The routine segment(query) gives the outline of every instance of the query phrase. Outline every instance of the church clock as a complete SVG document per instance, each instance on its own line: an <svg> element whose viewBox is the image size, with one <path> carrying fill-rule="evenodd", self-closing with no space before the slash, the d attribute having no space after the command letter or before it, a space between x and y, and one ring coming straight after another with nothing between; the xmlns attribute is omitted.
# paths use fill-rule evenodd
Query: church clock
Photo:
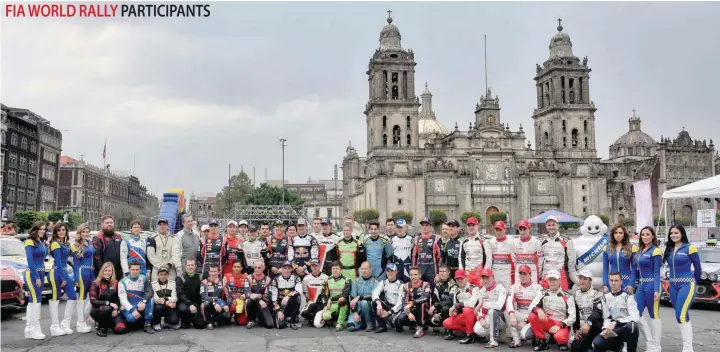
<svg viewBox="0 0 720 352"><path fill-rule="evenodd" d="M487 118L487 122L490 124L494 124L496 121L496 119L494 115L489 115Z"/></svg>

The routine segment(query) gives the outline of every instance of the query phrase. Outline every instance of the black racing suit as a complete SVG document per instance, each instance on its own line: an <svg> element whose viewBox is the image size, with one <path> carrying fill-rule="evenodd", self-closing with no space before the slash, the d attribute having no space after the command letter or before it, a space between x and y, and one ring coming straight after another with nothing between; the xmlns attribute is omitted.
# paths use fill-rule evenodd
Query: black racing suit
<svg viewBox="0 0 720 352"><path fill-rule="evenodd" d="M429 324L435 327L442 327L442 322L450 316L450 311L454 304L454 295L458 287L453 279L449 279L446 281L439 281L435 286L432 297L432 305L434 309L433 315L440 313L441 317L439 321L434 322L430 320Z"/></svg>
<svg viewBox="0 0 720 352"><path fill-rule="evenodd" d="M275 268L279 270L282 266L288 259L288 252L290 241L287 235L281 235L279 236L274 234L268 238L268 258L269 256L268 265L268 271L273 277L275 276L270 268Z"/></svg>
<svg viewBox="0 0 720 352"><path fill-rule="evenodd" d="M431 299L432 290L429 283L424 281L420 281L415 285L411 282L404 284L402 290L402 311L399 317L396 326L396 331L402 331L403 326L411 326L415 327L420 326L424 327L427 326L427 313ZM410 303L412 303L410 311L416 320L411 321L405 311L405 307Z"/></svg>
<svg viewBox="0 0 720 352"><path fill-rule="evenodd" d="M414 239L413 254L413 265L419 267L421 272L421 280L433 284L441 261L441 256L439 244L440 241L438 236L431 234L427 236L423 235L419 235Z"/></svg>
<svg viewBox="0 0 720 352"><path fill-rule="evenodd" d="M198 329L204 328L204 320L202 314L202 301L200 293L201 281L201 275L196 273L191 274L185 273L177 279L176 284L178 303L178 312L182 326L189 328L191 325ZM194 314L190 310L191 305L195 307L196 311Z"/></svg>
<svg viewBox="0 0 720 352"><path fill-rule="evenodd" d="M460 249L462 242L458 236L454 238L449 238L447 241L443 242L443 245L441 249L441 255L442 263L448 266L450 270L450 277L453 278L455 273L459 268L460 262Z"/></svg>
<svg viewBox="0 0 720 352"><path fill-rule="evenodd" d="M270 309L271 305L269 297L267 294L267 289L270 285L270 281L269 277L263 274L260 277L255 274L247 275L245 286L245 293L247 305L247 312L248 322L254 322L260 319L262 324L269 329L274 327L274 320L271 314ZM253 299L251 298L251 294L256 294L261 295ZM260 304L261 300L267 305L263 308Z"/></svg>

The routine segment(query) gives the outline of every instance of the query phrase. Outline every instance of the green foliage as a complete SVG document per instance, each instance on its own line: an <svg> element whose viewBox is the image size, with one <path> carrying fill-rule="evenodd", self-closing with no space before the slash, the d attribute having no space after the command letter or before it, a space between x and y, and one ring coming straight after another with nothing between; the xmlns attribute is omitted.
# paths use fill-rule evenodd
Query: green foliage
<svg viewBox="0 0 720 352"><path fill-rule="evenodd" d="M610 221L610 219L608 215L604 214L598 214L595 216L598 216L603 222L605 224L609 227L613 226L612 225Z"/></svg>
<svg viewBox="0 0 720 352"><path fill-rule="evenodd" d="M464 212L461 216L461 220L463 224L466 223L467 219L472 218L470 217L475 217L478 221L480 224L482 221L482 216L480 213L476 212Z"/></svg>
<svg viewBox="0 0 720 352"><path fill-rule="evenodd" d="M248 204L248 199L254 191L252 181L245 172L241 171L240 173L231 177L230 180L229 185L224 187L221 192L217 194L216 207L219 213L226 214L232 210L236 203L244 204Z"/></svg>
<svg viewBox="0 0 720 352"><path fill-rule="evenodd" d="M504 212L497 212L490 215L490 219L491 223L493 223L499 220L503 220L502 221L507 223L507 214Z"/></svg>
<svg viewBox="0 0 720 352"><path fill-rule="evenodd" d="M20 233L24 231L29 230L33 223L37 221L48 222L48 216L46 213L38 211L29 210L27 211L22 211L14 213L14 220L17 225L17 233Z"/></svg>
<svg viewBox="0 0 720 352"><path fill-rule="evenodd" d="M82 216L79 213L75 212L69 212L68 215L68 219L67 224L71 231L76 229L78 225L82 224L84 220Z"/></svg>
<svg viewBox="0 0 720 352"><path fill-rule="evenodd" d="M654 226L665 226L665 221L664 217L655 215L653 218L653 222Z"/></svg>
<svg viewBox="0 0 720 352"><path fill-rule="evenodd" d="M582 223L577 223L571 222L569 223L561 223L559 224L559 228L565 230L572 229L576 229L580 228L581 224Z"/></svg>
<svg viewBox="0 0 720 352"><path fill-rule="evenodd" d="M688 217L678 216L675 219L674 223L672 225L692 226L693 224L694 226L694 219Z"/></svg>
<svg viewBox="0 0 720 352"><path fill-rule="evenodd" d="M60 221L61 223L64 219L64 212L59 210L57 210L49 213L47 217L48 217L48 221L50 221L54 223Z"/></svg>
<svg viewBox="0 0 720 352"><path fill-rule="evenodd" d="M373 209L366 209L362 210L358 210L353 213L354 220L363 225L365 225L371 221L374 220L378 220L379 218L379 213L377 210Z"/></svg>
<svg viewBox="0 0 720 352"><path fill-rule="evenodd" d="M413 213L408 211L404 211L400 210L402 211L396 211L391 214L391 217L396 220L399 219L404 219L408 224L412 223L413 217Z"/></svg>
<svg viewBox="0 0 720 352"><path fill-rule="evenodd" d="M447 222L447 216L445 212L438 210L432 210L431 212L430 210L429 218L431 223L434 227L438 227L443 224Z"/></svg>
<svg viewBox="0 0 720 352"><path fill-rule="evenodd" d="M629 227L633 227L635 223L635 222L634 218L628 217L626 217L622 219L618 222L627 228Z"/></svg>
<svg viewBox="0 0 720 352"><path fill-rule="evenodd" d="M263 183L249 194L246 199L247 204L260 205L279 205L283 203L283 189L277 186L273 186ZM304 202L296 192L285 189L284 205L302 205Z"/></svg>

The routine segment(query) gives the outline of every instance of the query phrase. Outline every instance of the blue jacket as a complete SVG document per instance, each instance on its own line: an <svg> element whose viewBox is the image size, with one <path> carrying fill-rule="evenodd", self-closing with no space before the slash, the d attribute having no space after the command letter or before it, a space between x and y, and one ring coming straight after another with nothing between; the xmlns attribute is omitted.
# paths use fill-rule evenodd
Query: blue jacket
<svg viewBox="0 0 720 352"><path fill-rule="evenodd" d="M659 292L660 288L660 272L662 264L662 250L655 245L651 245L641 252L636 253L633 268L635 273L635 277L641 280L640 285L644 284L643 279L653 280L653 292Z"/></svg>
<svg viewBox="0 0 720 352"><path fill-rule="evenodd" d="M609 280L609 274L616 271L620 272L623 283L622 285L623 289L628 286L634 286L636 281L635 272L633 269L634 258L637 252L637 247L632 245L632 252L630 256L626 256L623 248L616 252L616 248L607 247L609 248L603 252L603 285L608 287L610 287Z"/></svg>
<svg viewBox="0 0 720 352"><path fill-rule="evenodd" d="M352 283L350 298L353 299L360 296L360 300L365 300L370 301L372 298L372 293L374 289L378 282L375 278L371 276L368 280L362 277L356 278Z"/></svg>
<svg viewBox="0 0 720 352"><path fill-rule="evenodd" d="M368 236L365 240L363 244L365 255L367 260L371 265L372 276L376 278L380 277L383 273L386 265L392 255L392 250L390 246L389 240L379 237L375 240Z"/></svg>
<svg viewBox="0 0 720 352"><path fill-rule="evenodd" d="M40 241L36 241L29 239L24 242L26 255L28 264L28 270L31 280L41 279L43 282L45 278L44 273L44 261L47 254L47 247ZM34 282L28 283L28 287L32 286Z"/></svg>
<svg viewBox="0 0 720 352"><path fill-rule="evenodd" d="M696 282L700 282L702 271L701 264L697 249L694 245L687 243L683 243L681 247L676 251L673 247L667 259L669 268L670 282L689 282L685 280L672 280L675 279L688 279L694 277Z"/></svg>
<svg viewBox="0 0 720 352"><path fill-rule="evenodd" d="M68 274L66 268L68 259L71 253L71 251L67 244L54 241L50 245L50 251L52 255L54 260L53 265L53 270L59 273L61 281L68 281Z"/></svg>

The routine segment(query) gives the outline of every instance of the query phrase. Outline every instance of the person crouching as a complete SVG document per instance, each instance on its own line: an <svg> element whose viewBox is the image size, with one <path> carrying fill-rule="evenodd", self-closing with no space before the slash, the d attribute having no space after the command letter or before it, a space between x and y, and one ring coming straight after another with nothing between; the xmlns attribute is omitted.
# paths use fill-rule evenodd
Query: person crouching
<svg viewBox="0 0 720 352"><path fill-rule="evenodd" d="M165 318L165 323L175 330L180 328L178 311L176 306L177 304L177 295L176 284L174 280L169 280L169 269L166 267L160 267L157 272L157 280L152 283L154 294L154 301L155 301L152 320L153 329L157 332L162 331L162 318Z"/></svg>
<svg viewBox="0 0 720 352"><path fill-rule="evenodd" d="M219 265L215 264L211 264L208 269L208 278L202 281L200 289L200 293L202 301L202 310L206 326L206 328L211 330L220 325L229 323L229 305L221 298L223 293L221 280L219 276Z"/></svg>

